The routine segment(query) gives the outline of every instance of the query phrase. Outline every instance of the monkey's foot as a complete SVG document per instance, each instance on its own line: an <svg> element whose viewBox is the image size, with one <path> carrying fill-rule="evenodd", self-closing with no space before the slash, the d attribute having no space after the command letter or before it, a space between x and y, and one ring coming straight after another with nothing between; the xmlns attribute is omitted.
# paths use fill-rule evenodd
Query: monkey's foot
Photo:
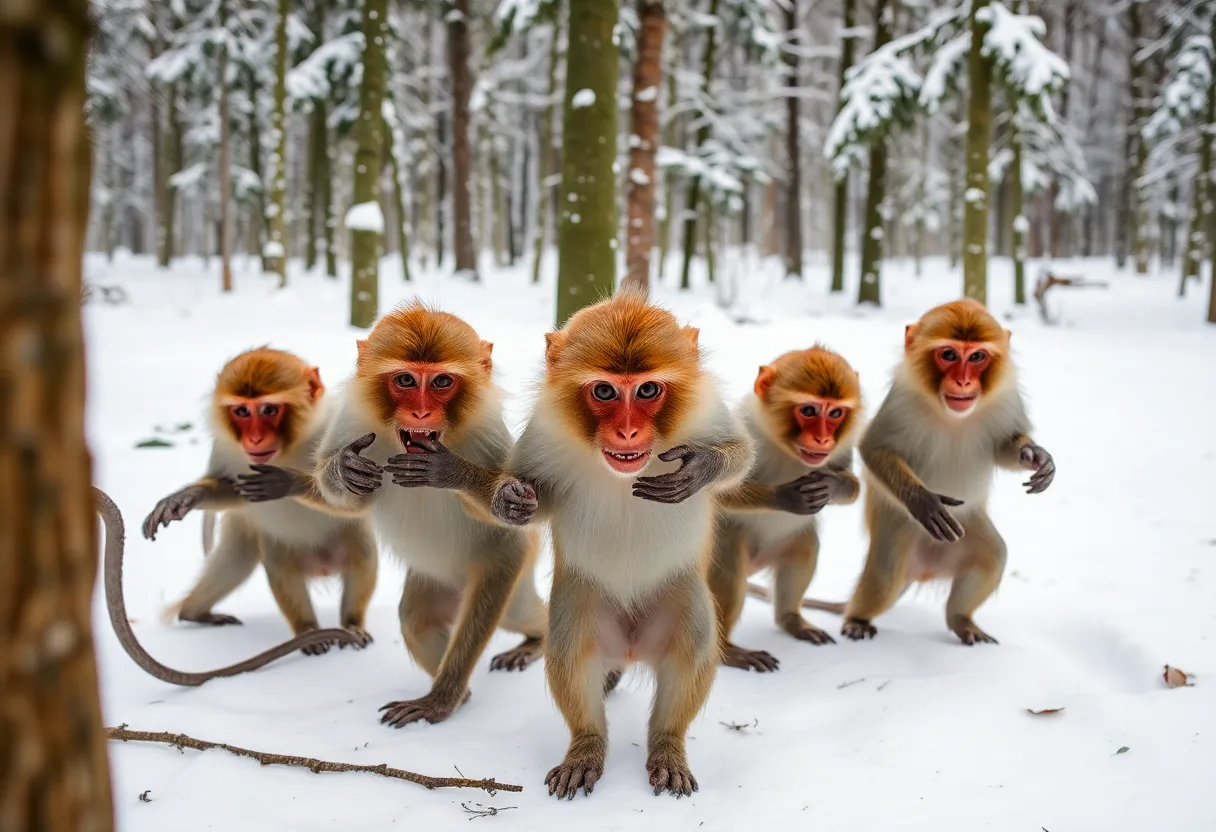
<svg viewBox="0 0 1216 832"><path fill-rule="evenodd" d="M490 665L490 671L499 670L524 670L537 658L543 653L543 640L538 637L527 637L521 644L492 658Z"/></svg>
<svg viewBox="0 0 1216 832"><path fill-rule="evenodd" d="M357 641L353 643L349 643L344 641L337 642L339 648L343 648L350 646L354 649L362 649L373 642L373 636L362 627L350 625L342 628L355 637Z"/></svg>
<svg viewBox="0 0 1216 832"><path fill-rule="evenodd" d="M237 625L243 625L243 622L234 616L223 614L210 612L202 613L193 613L179 612L179 620L196 623L214 626Z"/></svg>
<svg viewBox="0 0 1216 832"><path fill-rule="evenodd" d="M603 693L605 697L614 691L623 675L623 671L619 670L611 670L606 674L604 682Z"/></svg>
<svg viewBox="0 0 1216 832"><path fill-rule="evenodd" d="M659 796L665 789L678 798L690 795L699 789L696 779L692 774L683 753L664 749L651 753L647 762L650 784L654 789L654 794Z"/></svg>
<svg viewBox="0 0 1216 832"><path fill-rule="evenodd" d="M785 631L796 639L806 641L816 645L834 644L835 640L825 631L808 623L799 616L795 616L790 620L783 622L782 627Z"/></svg>
<svg viewBox="0 0 1216 832"><path fill-rule="evenodd" d="M766 651L744 649L730 642L723 648L722 663L726 666L755 671L761 673L779 670L779 660Z"/></svg>
<svg viewBox="0 0 1216 832"><path fill-rule="evenodd" d="M847 618L844 622L842 628L841 634L853 640L860 640L874 637L877 632L876 627L872 625L868 619L852 618Z"/></svg>
<svg viewBox="0 0 1216 832"><path fill-rule="evenodd" d="M561 765L554 768L546 775L545 782L551 795L572 800L581 786L585 795L590 795L603 772L606 748L603 738L596 736L574 739Z"/></svg>
<svg viewBox="0 0 1216 832"><path fill-rule="evenodd" d="M981 643L999 644L998 640L982 631L969 617L959 615L953 617L949 627L960 639L964 645L971 646Z"/></svg>
<svg viewBox="0 0 1216 832"><path fill-rule="evenodd" d="M419 721L425 721L432 724L444 721L462 704L469 698L469 691L462 698L454 701L444 697L438 697L430 694L415 700L407 700L390 702L378 710L385 712L380 723L397 728Z"/></svg>

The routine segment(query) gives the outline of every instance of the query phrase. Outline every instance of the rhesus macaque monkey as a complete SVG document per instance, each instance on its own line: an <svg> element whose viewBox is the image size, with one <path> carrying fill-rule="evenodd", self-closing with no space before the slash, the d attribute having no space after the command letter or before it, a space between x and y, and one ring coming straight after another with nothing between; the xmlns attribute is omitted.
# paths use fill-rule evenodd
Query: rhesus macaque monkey
<svg viewBox="0 0 1216 832"><path fill-rule="evenodd" d="M828 504L850 504L857 499L861 485L852 470L854 430L860 419L861 401L858 375L840 355L818 346L805 350L788 352L758 371L753 393L743 400L738 412L756 444L757 457L745 482L718 495L719 514L708 582L715 598L724 665L763 672L778 669L779 661L766 651L743 649L728 639L742 609L749 574L771 565L774 569L774 612L777 625L795 638L819 645L834 641L826 632L808 623L800 614L800 603L816 569L819 547L815 516Z"/></svg>
<svg viewBox="0 0 1216 832"><path fill-rule="evenodd" d="M566 758L545 777L550 794L572 799L580 787L589 795L602 773L608 739L603 697L627 664L639 660L652 667L658 684L649 727L647 770L654 793L690 794L699 788L686 760L685 733L707 697L719 660L713 603L703 574L711 543L714 492L738 482L750 466L754 450L740 422L728 409L710 376L702 370L696 328L680 326L672 315L630 292L576 312L562 330L547 334L546 371L541 393L513 455L510 478L500 483L491 507L502 521L522 525L535 518L550 520L555 557L546 658L547 683L571 731Z"/></svg>
<svg viewBox="0 0 1216 832"><path fill-rule="evenodd" d="M319 625L307 590L307 579L339 573L343 579L340 615L340 643L363 647L372 639L364 628L365 612L376 582L377 554L369 524L363 519L319 511L296 499L281 499L301 496L294 482L274 477L266 463L311 469L314 463L313 453L329 417L319 372L291 353L264 347L241 353L226 364L218 374L212 398L210 418L214 441L206 476L161 500L143 523L143 535L152 541L161 527L185 517L190 510L223 511L220 543L207 556L201 577L189 594L174 607L180 620L214 625L241 624L234 616L214 612L212 607L246 581L260 562L264 567L275 600L296 636L315 631ZM330 643L312 640L302 649L309 654L325 653Z"/></svg>
<svg viewBox="0 0 1216 832"><path fill-rule="evenodd" d="M1033 471L1024 484L1030 494L1042 493L1053 481L1056 468L1052 456L1029 437L1030 428L1009 350L1010 335L980 303L968 299L937 306L905 330L905 356L888 394L859 444L867 481L865 512L871 542L862 574L846 609L842 633L855 640L876 635L871 620L890 607L911 583L949 577L953 583L946 607L946 624L966 645L996 641L973 621L974 612L999 585L1006 560L1006 546L987 515L986 504L994 467Z"/></svg>
<svg viewBox="0 0 1216 832"><path fill-rule="evenodd" d="M539 546L539 533L499 524L490 513L490 502L513 443L502 416L500 395L491 382L491 346L460 318L413 303L383 316L359 345L356 375L342 395L340 410L321 443L315 479L326 502L337 507L369 511L380 539L408 566L399 612L402 631L409 655L434 678L430 692L418 699L389 702L381 722L397 727L421 720L436 723L448 718L467 698L470 674L498 625L526 636L519 646L492 659L491 669L523 669L541 654L547 611L535 588L533 569Z"/></svg>

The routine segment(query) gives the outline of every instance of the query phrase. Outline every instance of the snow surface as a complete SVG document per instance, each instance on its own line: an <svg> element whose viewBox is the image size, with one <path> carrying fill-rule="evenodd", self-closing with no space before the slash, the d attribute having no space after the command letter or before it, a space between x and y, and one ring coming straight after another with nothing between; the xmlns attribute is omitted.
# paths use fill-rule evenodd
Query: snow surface
<svg viewBox="0 0 1216 832"><path fill-rule="evenodd" d="M589 88L583 88L574 93L571 99L571 107L575 109L585 108L594 105L596 99L596 95L595 91Z"/></svg>
<svg viewBox="0 0 1216 832"><path fill-rule="evenodd" d="M348 209L344 222L347 229L371 232L378 234L384 234L385 221L379 204L375 201L355 204Z"/></svg>
<svg viewBox="0 0 1216 832"><path fill-rule="evenodd" d="M145 744L110 744L119 828L127 832L420 829L736 830L761 826L822 830L1130 832L1216 828L1216 531L1215 330L1203 324L1208 282L1177 299L1175 273L1115 273L1107 260L1058 262L1058 271L1111 282L1104 289L1054 289L1047 297L1061 323L1044 327L1030 309L1012 309L1012 265L1000 259L989 267L990 304L1010 328L1038 438L1060 465L1055 485L1043 495L1026 496L1016 473L998 473L990 507L1011 553L1003 585L977 617L1001 645L964 648L943 626L943 590L912 591L882 618L874 641L811 647L776 630L768 605L749 598L734 639L780 656L781 671L769 677L723 667L689 738L690 761L701 788L691 799L652 796L643 769L651 682L634 670L608 702L610 747L605 774L592 796L567 803L548 798L541 780L564 753L568 736L537 665L521 674L489 673L489 655L515 644L511 634L496 634L472 677L472 699L446 723L391 730L377 723L381 704L425 693L428 677L407 659L395 617L403 570L385 558L368 620L376 641L366 651L290 657L258 672L187 689L156 682L126 657L111 631L98 585L94 613L106 724L177 732L269 751L522 784L523 793L436 790L365 774L326 774L260 765L217 750L201 753ZM199 514L192 514L148 543L136 529L157 499L201 474L208 453L200 427L213 374L236 351L268 342L315 361L332 392L352 369L360 331L346 326L349 285L289 263L289 290L280 293L255 258L234 261L236 291L221 296L217 261L186 260L168 272L120 253L112 263L90 254L86 278L127 289L129 305L89 304L84 310L89 375L88 426L97 483L114 497L128 522L126 600L135 631L155 656L184 669L203 669L242 659L290 635L260 571L217 608L242 618L244 627L211 629L160 620L160 612L189 588L201 565ZM855 308L856 259L849 257L847 292L828 295L829 265L817 254L803 283L782 280L780 263L752 264L742 282L741 312L720 309L698 263L689 295L661 286L655 296L695 327L732 399L750 390L758 364L821 339L856 364L870 410L876 409L902 349L903 328L930 305L959 296L961 275L930 259L918 280L907 261L883 265L883 309ZM419 269L406 287L392 257L382 263L382 310L413 293L466 317L491 342L510 426L518 432L543 356L543 333L552 325L555 263L547 258L540 286L530 283L531 264L504 270L483 259L480 285ZM815 597L844 599L856 579L865 549L860 504L824 511ZM1154 433L1139 408L1151 390L1166 390L1166 429ZM337 586L320 583L312 593L323 625L336 624ZM1195 688L1167 689L1160 676L1166 662L1198 675ZM504 809L469 828L461 803ZM807 618L837 634L839 619L813 611ZM175 443L171 448L134 449L153 434ZM732 255L718 263L720 282L741 267ZM552 561L545 552L537 581L546 594ZM1030 716L1025 709L1062 708L1056 716Z"/></svg>

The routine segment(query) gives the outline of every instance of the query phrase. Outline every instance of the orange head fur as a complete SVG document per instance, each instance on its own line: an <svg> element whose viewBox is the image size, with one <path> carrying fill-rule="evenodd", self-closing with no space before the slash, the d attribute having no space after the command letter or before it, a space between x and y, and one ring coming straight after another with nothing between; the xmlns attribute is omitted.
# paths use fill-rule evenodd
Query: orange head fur
<svg viewBox="0 0 1216 832"><path fill-rule="evenodd" d="M218 374L213 394L213 412L216 425L236 441L251 462L266 463L281 453L289 451L302 432L317 402L325 392L318 368L309 365L294 354L266 346L244 352L230 360Z"/></svg>
<svg viewBox="0 0 1216 832"><path fill-rule="evenodd" d="M443 434L456 437L482 403L490 387L492 343L481 340L474 329L459 317L427 307L415 300L381 317L366 339L358 341L356 381L363 400L377 419L396 433L406 452L423 452L422 448L410 442L410 437L424 434L435 440Z"/></svg>
<svg viewBox="0 0 1216 832"><path fill-rule="evenodd" d="M676 435L690 417L702 376L697 328L681 326L670 312L647 303L639 294L625 292L575 313L561 330L546 334L546 365L545 388L553 393L560 416L589 446L598 451L609 470L631 477L645 468L655 452L655 446Z"/></svg>
<svg viewBox="0 0 1216 832"><path fill-rule="evenodd" d="M788 453L809 466L818 467L825 462L837 445L844 442L856 426L862 406L858 373L841 356L819 345L809 349L787 352L768 365L760 367L753 389L762 406L762 424L771 437Z"/></svg>
<svg viewBox="0 0 1216 832"><path fill-rule="evenodd" d="M979 303L969 298L938 306L928 311L917 323L907 326L905 332L905 359L924 393L940 403L949 415L964 417L975 411L987 397L1000 390L1009 375L1009 347L1011 334Z"/></svg>

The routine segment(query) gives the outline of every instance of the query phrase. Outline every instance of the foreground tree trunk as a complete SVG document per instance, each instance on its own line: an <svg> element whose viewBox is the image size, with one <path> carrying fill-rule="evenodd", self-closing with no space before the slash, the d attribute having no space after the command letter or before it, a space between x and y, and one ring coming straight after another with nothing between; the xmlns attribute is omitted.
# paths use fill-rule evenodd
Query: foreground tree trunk
<svg viewBox="0 0 1216 832"><path fill-rule="evenodd" d="M89 203L90 153L83 115L88 5L86 0L44 0L40 4L0 0L0 197L0 391L0 608L0 824L4 829L55 832L85 829L106 832L114 828L110 778L100 711L91 612L98 557L89 454L84 431L85 375L80 308L83 253Z"/></svg>
<svg viewBox="0 0 1216 832"><path fill-rule="evenodd" d="M615 287L616 206L613 164L616 158L617 106L616 97L618 50L612 32L618 21L617 0L570 0L568 38L570 59L566 61L566 77L563 116L563 145L572 150L562 154L562 182L558 234L559 262L557 286L556 325L560 328L575 311L611 295Z"/></svg>
<svg viewBox="0 0 1216 832"><path fill-rule="evenodd" d="M787 112L786 150L787 162L787 193L785 205L785 276L802 280L803 260L801 205L801 158L799 129L798 66L798 57L795 49L799 46L798 27L798 0L788 0L783 9L788 42L785 57L787 68L786 86L788 93L786 98Z"/></svg>
<svg viewBox="0 0 1216 832"><path fill-rule="evenodd" d="M842 292L844 288L844 263L848 200L848 183L849 177L847 169L843 176L836 181L835 190L833 241L833 267L831 285L831 292ZM843 0L843 19L842 24L847 34L842 38L842 47L837 94L838 101L836 112L839 113L842 101L840 94L845 82L845 73L853 65L855 40L850 30L855 26L856 18L855 0Z"/></svg>
<svg viewBox="0 0 1216 832"><path fill-rule="evenodd" d="M279 288L287 286L286 267L286 243L287 134L286 125L286 96L285 81L287 66L287 20L290 10L290 0L278 0L278 13L276 27L275 85L271 135L274 149L271 160L271 198L269 210L268 237L265 252L267 269L279 275Z"/></svg>
<svg viewBox="0 0 1216 832"><path fill-rule="evenodd" d="M655 238L656 157L660 138L660 123L657 103L659 86L662 80L662 49L666 33L666 20L662 0L638 0L639 31L637 41L637 56L634 69L631 115L631 141L628 198L626 264L627 274L621 285L648 295Z"/></svg>
<svg viewBox="0 0 1216 832"><path fill-rule="evenodd" d="M226 46L221 43L218 48L219 53L217 77L221 80L220 85L219 119L220 125L219 171L219 235L218 245L221 262L222 292L231 292L233 288L231 264L232 228L231 145L231 134L229 96L229 87L226 81L229 56ZM226 27L227 3L221 0L218 15L220 29Z"/></svg>
<svg viewBox="0 0 1216 832"><path fill-rule="evenodd" d="M681 291L691 288L690 275L691 264L696 248L696 232L698 217L697 212L700 195L700 176L695 174L689 179L684 220L683 257L680 284ZM716 46L717 29L715 25L707 30L703 66L702 99L707 98L713 75ZM693 154L697 156L711 135L711 127L703 112L698 111L697 115L701 122L696 133ZM716 17L720 0L710 0L708 14L711 19Z"/></svg>
<svg viewBox="0 0 1216 832"><path fill-rule="evenodd" d="M362 27L364 38L364 68L360 92L360 116L355 128L357 148L354 160L354 183L353 206L372 205L379 212L380 198L379 176L383 144L383 119L382 108L387 76L387 66L384 46L387 35L387 0L365 0ZM378 229L359 228L351 230L351 326L369 328L378 316L378 266L383 226Z"/></svg>
<svg viewBox="0 0 1216 832"><path fill-rule="evenodd" d="M966 189L964 193L963 251L964 295L985 304L987 287L986 276L989 185L988 178L989 149L991 140L991 64L983 55L981 49L987 26L977 19L978 9L988 6L988 0L973 0L970 18L972 42L968 60L968 74L970 91L966 145Z"/></svg>
<svg viewBox="0 0 1216 832"><path fill-rule="evenodd" d="M475 280L477 276L476 251L472 235L470 180L471 168L469 133L469 102L471 91L471 81L469 69L469 0L455 0L453 11L448 14L448 46L452 91L452 151L453 176L452 191L455 270Z"/></svg>
<svg viewBox="0 0 1216 832"><path fill-rule="evenodd" d="M881 305L881 264L884 246L884 219L882 215L882 207L885 194L888 149L885 136L880 135L871 143L870 152L864 227L860 244L861 262L857 304ZM872 50L877 50L889 42L891 37L891 23L887 0L876 0L874 8L875 34Z"/></svg>

